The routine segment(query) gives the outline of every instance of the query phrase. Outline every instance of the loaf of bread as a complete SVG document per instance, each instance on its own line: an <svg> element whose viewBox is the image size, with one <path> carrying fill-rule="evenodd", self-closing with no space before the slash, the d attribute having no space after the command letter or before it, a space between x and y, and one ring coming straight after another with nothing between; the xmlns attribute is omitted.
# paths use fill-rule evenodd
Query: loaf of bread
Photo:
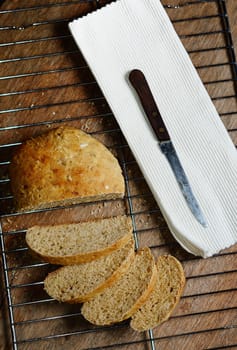
<svg viewBox="0 0 237 350"><path fill-rule="evenodd" d="M111 287L127 270L135 257L134 246L134 240L132 237L129 242L118 250L116 250L109 255L87 263L76 265L64 266L48 274L44 282L44 287L47 293L53 298L61 302L76 303L86 302L90 300L105 289Z"/></svg>
<svg viewBox="0 0 237 350"><path fill-rule="evenodd" d="M15 202L16 209L19 211L24 211L42 208L47 208L62 205L68 205L85 202L119 198L123 197L125 189L123 176L118 161L108 149L100 142L93 137L74 127L65 126L54 129L49 132L28 140L19 147L13 157L9 169L9 174L11 181L11 187Z"/></svg>
<svg viewBox="0 0 237 350"><path fill-rule="evenodd" d="M146 302L136 313L132 315L132 318L130 324L133 329L139 331L144 331L156 327L160 324L168 319L179 300L184 287L185 281L185 277L184 272L182 266L178 260L172 256L162 256L158 258L156 265L157 267L158 275L157 282L155 288L148 298Z"/></svg>
<svg viewBox="0 0 237 350"><path fill-rule="evenodd" d="M135 258L126 273L115 283L109 288L107 288L101 293L96 296L90 301L84 303L81 310L83 315L87 320L96 325L108 325L120 322L132 316L145 302L154 288L157 277L157 271L154 259L150 249L146 247L137 252Z"/></svg>
<svg viewBox="0 0 237 350"><path fill-rule="evenodd" d="M132 236L132 225L130 217L124 215L114 217L73 224L67 224L51 226L35 226L28 229L26 233L26 242L29 248L44 261L54 264L65 265L70 265L88 262L109 254L118 249L128 242Z"/></svg>

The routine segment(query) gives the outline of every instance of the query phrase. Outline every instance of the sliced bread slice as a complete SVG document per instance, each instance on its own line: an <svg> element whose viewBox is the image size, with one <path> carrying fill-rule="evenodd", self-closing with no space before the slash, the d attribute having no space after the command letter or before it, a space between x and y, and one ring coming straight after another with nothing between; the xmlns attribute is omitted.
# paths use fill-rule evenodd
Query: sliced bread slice
<svg viewBox="0 0 237 350"><path fill-rule="evenodd" d="M155 285L157 276L157 271L154 259L149 248L142 249L137 252L134 260L125 274L114 284L98 295L90 301L83 304L81 311L83 316L91 323L97 325L108 325L123 321L128 318L138 309L143 305L149 296Z"/></svg>
<svg viewBox="0 0 237 350"><path fill-rule="evenodd" d="M127 270L135 257L134 246L134 240L132 237L129 242L124 246L108 255L99 259L86 263L78 265L64 266L50 273L46 278L44 282L44 288L49 295L58 301L72 303L79 303L91 300L95 296L106 288L111 287Z"/></svg>
<svg viewBox="0 0 237 350"><path fill-rule="evenodd" d="M132 236L132 225L130 217L124 215L115 217L74 224L69 224L50 226L35 226L29 229L26 234L26 242L29 248L42 259L47 262L54 264L65 265L70 265L88 262L109 254L118 249L128 242Z"/></svg>
<svg viewBox="0 0 237 350"><path fill-rule="evenodd" d="M158 272L158 276L156 286L155 288L146 302L132 317L130 324L133 329L137 331L143 331L154 328L169 318L171 314L178 302L182 293L185 283L185 277L182 265L177 259L172 256L166 255L168 256L160 256L158 259L156 264Z"/></svg>

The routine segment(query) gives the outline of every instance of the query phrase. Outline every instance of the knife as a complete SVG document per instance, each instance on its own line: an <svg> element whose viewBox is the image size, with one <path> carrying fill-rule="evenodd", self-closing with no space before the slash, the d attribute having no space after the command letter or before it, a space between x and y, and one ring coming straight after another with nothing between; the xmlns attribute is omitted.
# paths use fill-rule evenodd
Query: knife
<svg viewBox="0 0 237 350"><path fill-rule="evenodd" d="M155 101L147 81L142 71L135 69L130 72L129 76L129 80L136 92L139 98L147 117L158 139L160 148L162 152L166 157L171 167L182 192L185 199L191 211L200 224L207 228L207 223L200 207L194 195L190 185L187 177L174 147L169 134Z"/></svg>

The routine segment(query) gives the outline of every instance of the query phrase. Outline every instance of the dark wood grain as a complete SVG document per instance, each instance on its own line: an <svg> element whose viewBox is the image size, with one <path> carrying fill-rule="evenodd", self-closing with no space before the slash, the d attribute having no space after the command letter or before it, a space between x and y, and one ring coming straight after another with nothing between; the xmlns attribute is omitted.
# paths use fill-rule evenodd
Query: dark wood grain
<svg viewBox="0 0 237 350"><path fill-rule="evenodd" d="M84 321L80 314L80 305L73 306L58 303L49 299L43 289L42 282L47 273L56 267L45 264L30 255L25 244L25 230L33 224L74 222L126 213L133 215L134 229L139 246L149 245L155 257L167 253L172 254L182 261L187 279L183 297L169 320L154 330L154 349L174 350L237 349L237 244L208 259L200 259L189 254L180 247L171 234L132 154L128 148L108 105L95 80L70 35L67 25L68 21L85 14L96 8L96 2L43 0L5 0L0 9L9 11L0 14L0 26L5 28L0 31L0 163L0 198L1 222L5 246L12 307L19 350L41 350L104 349L151 350L148 333L136 333L130 329L127 322L110 328L97 328ZM100 203L75 206L21 215L14 212L8 178L8 166L13 150L24 140L62 124L76 125L100 140L119 158L127 178L127 193L125 199ZM222 30L222 19L219 15L216 1L200 4L183 5L188 0L162 0L164 5L204 84L233 142L237 145L237 111L236 84L233 80L233 65L229 64L230 56ZM1 268L2 277L0 281L1 294L0 333L0 350L10 350L12 345L8 315L7 292ZM226 0L234 46L237 53L237 0Z"/></svg>

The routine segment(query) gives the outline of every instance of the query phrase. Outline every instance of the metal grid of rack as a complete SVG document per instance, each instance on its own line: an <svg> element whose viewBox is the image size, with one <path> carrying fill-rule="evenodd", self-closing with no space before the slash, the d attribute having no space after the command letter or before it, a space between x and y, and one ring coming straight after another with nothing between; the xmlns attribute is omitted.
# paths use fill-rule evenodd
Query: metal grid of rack
<svg viewBox="0 0 237 350"><path fill-rule="evenodd" d="M173 239L141 173L100 90L83 58L74 43L67 27L68 22L102 6L110 1L79 0L69 1L52 0L34 1L3 1L0 10L1 21L0 30L1 75L0 84L1 109L0 114L0 194L1 226L0 235L4 289L2 304L8 317L6 321L9 332L9 347L15 350L54 349L144 349L231 349L237 347L236 329L237 325L237 288L236 284L237 270L236 261L237 247L235 246L208 260L198 259L183 251ZM156 256L165 253L176 255L183 263L187 277L187 284L181 301L170 320L153 331L141 334L130 331L128 322L109 327L95 327L82 320L79 305L62 305L47 296L43 289L43 278L53 267L32 257L25 246L24 237L27 228L34 224L70 222L122 213L131 214L137 246L149 245ZM122 167L126 184L126 197L122 200L54 208L30 212L23 214L14 211L7 170L13 150L26 139L63 123L78 126L101 140L118 158ZM163 4L200 75L233 141L237 144L237 103L236 94L237 68L225 0L163 1Z"/></svg>

